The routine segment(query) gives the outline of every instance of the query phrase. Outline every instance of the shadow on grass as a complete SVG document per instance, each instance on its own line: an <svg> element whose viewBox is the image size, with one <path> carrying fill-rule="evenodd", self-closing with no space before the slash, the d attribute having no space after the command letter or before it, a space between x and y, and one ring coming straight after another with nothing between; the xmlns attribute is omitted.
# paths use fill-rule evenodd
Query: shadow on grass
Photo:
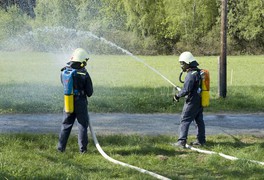
<svg viewBox="0 0 264 180"><path fill-rule="evenodd" d="M42 157L44 161L48 161L53 163L51 164L58 164L62 167L66 168L70 168L78 173L86 172L87 173L101 173L103 172L107 174L112 172L112 170L108 168L104 167L94 166L89 166L85 163L81 161L78 164L74 158L75 157L69 157L72 155L68 153L64 153L56 152L55 154L43 153L41 153L41 152L37 154ZM42 175L41 178L53 178L57 177L59 179L69 179L68 174L62 173L64 172L62 169L61 173L59 169L58 172L53 172L52 177L50 175L44 176L46 175ZM85 161L87 161L87 157L84 155L79 155L77 150L77 156L83 156L82 160Z"/></svg>
<svg viewBox="0 0 264 180"><path fill-rule="evenodd" d="M131 136L127 135L112 135L108 136L99 136L98 138L103 149L105 148L106 150L112 154L117 154L125 156L132 155L140 155L144 156L149 155L160 155L173 156L183 154L187 153L186 152L186 150L174 148L171 144L171 142L175 142L176 141L173 136L173 138L169 136L164 135L163 137L162 135L156 136L145 136L135 135ZM111 150L108 148L111 147Z"/></svg>
<svg viewBox="0 0 264 180"><path fill-rule="evenodd" d="M95 82L94 87L94 93L89 102L89 107L91 112L113 112L136 113L177 113L181 112L184 101L183 97L178 104L172 103L172 97L174 94L173 87L143 87L134 87L130 86L120 87L98 86L97 87ZM0 113L52 113L61 112L63 105L63 89L61 84L55 85L35 83L1 83L0 106ZM211 95L210 106L206 108L206 112L214 112L218 111L233 112L257 112L262 111L262 107L264 106L264 101L260 101L256 94L261 94L263 89L262 87L255 86L253 87L234 87L230 88L228 96L224 99L220 99L216 97L217 91L215 87L211 88ZM243 89L248 92L248 95L243 94L236 89ZM250 96L251 92L255 96Z"/></svg>
<svg viewBox="0 0 264 180"><path fill-rule="evenodd" d="M11 179L16 179L15 176L11 176L10 174L4 172L0 172L0 178L3 179L8 179L6 180Z"/></svg>
<svg viewBox="0 0 264 180"><path fill-rule="evenodd" d="M260 147L264 149L264 142L262 143L260 143Z"/></svg>
<svg viewBox="0 0 264 180"><path fill-rule="evenodd" d="M63 90L58 86L54 86L45 84L33 83L26 83L16 84L8 83L6 84L0 84L1 93L0 96L0 113L42 113L61 112L63 108Z"/></svg>
<svg viewBox="0 0 264 180"><path fill-rule="evenodd" d="M213 148L218 146L219 147L227 147L236 149L237 148L244 148L252 146L257 146L263 147L264 145L264 143L254 142L249 142L251 141L244 142L242 136L235 136L231 134L226 134L229 136L222 136L224 135L217 136L213 136L216 140L213 141L207 140L205 148L206 147L208 149ZM217 138L219 138L219 141L217 141ZM258 137L253 137L256 138ZM261 139L260 137L259 139ZM250 138L250 135L249 136Z"/></svg>
<svg viewBox="0 0 264 180"><path fill-rule="evenodd" d="M205 146L203 146L207 148L205 149L208 149L216 147L216 146L221 147L239 148L244 148L249 146L253 146L255 144L253 143L252 143L248 144L250 143L236 142L217 142L207 141Z"/></svg>
<svg viewBox="0 0 264 180"><path fill-rule="evenodd" d="M144 146L134 147L130 147L129 149L125 148L120 150L113 148L113 150L111 150L111 154L118 154L123 156L136 155L146 156L147 155L161 155L172 156L179 155L187 153L188 152L182 149L172 149L174 148L167 149L156 147L155 147L148 145L142 145Z"/></svg>

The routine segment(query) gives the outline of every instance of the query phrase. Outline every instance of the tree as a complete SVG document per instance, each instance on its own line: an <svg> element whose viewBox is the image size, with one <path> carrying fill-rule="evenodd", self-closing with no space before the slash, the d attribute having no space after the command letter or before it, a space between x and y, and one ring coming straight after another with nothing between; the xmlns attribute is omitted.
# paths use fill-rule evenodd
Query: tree
<svg viewBox="0 0 264 180"><path fill-rule="evenodd" d="M77 22L78 20L77 27L78 29L85 30L95 31L98 29L100 29L100 23L98 22L100 19L100 15L99 11L101 6L101 1L95 0L88 0L84 1L84 0L77 5L78 15Z"/></svg>
<svg viewBox="0 0 264 180"><path fill-rule="evenodd" d="M7 36L13 36L33 29L44 27L56 27L60 26L65 30L70 29L74 32L75 30L90 31L98 36L101 36L127 49L132 49L134 53L147 54L178 54L188 49L196 54L215 54L219 53L220 26L219 17L220 0L113 0L42 0L38 1L32 0L21 0L17 1L9 0L2 0L0 3L2 10L0 10L0 40ZM264 0L241 0L239 1L228 1L228 47L229 53L240 52L258 53L259 54L263 53L264 39ZM36 18L27 18L24 14L20 7L25 2L30 2L32 7L36 6L35 10ZM47 45L52 41L53 37L49 38L42 33L43 39ZM11 5L15 2L19 4L18 7ZM73 32L70 37L73 37ZM87 45L87 42L82 43Z"/></svg>
<svg viewBox="0 0 264 180"><path fill-rule="evenodd" d="M228 33L229 31L229 36L233 44L234 44L243 51L247 52L252 51L252 47L254 49L258 47L263 47L264 43L264 1L262 0L253 0L249 1L245 0L241 0L237 2L229 1L228 7L229 6L228 18L229 28Z"/></svg>
<svg viewBox="0 0 264 180"><path fill-rule="evenodd" d="M15 5L19 7L20 10L24 13L25 13L32 18L35 18L35 14L34 9L36 6L36 0L1 0L0 3L0 7L1 7L6 11L8 11L9 8Z"/></svg>
<svg viewBox="0 0 264 180"><path fill-rule="evenodd" d="M170 40L170 36L166 35L169 33L167 27L167 22L165 21L166 17L166 10L164 4L164 0L143 0L145 1L138 0L134 1L124 0L124 4L127 16L127 26L129 31L132 31L138 35L141 39L143 38L145 43L144 47L147 49L151 49L156 50L160 53L171 53L172 49L170 48L173 46Z"/></svg>
<svg viewBox="0 0 264 180"><path fill-rule="evenodd" d="M165 0L165 9L167 9L166 22L169 26L168 27L168 32L171 32L167 36L174 38L178 42L176 48L181 51L188 49L191 50L190 48L194 48L195 46L199 47L200 43L202 37L206 36L212 29L216 22L216 19L219 15L216 1L208 0L183 0L179 1L169 0Z"/></svg>
<svg viewBox="0 0 264 180"><path fill-rule="evenodd" d="M37 6L35 10L36 12L37 24L41 25L45 24L45 26L63 26L69 28L74 28L77 22L77 16L78 16L74 1L75 0L43 0L41 1L37 1Z"/></svg>

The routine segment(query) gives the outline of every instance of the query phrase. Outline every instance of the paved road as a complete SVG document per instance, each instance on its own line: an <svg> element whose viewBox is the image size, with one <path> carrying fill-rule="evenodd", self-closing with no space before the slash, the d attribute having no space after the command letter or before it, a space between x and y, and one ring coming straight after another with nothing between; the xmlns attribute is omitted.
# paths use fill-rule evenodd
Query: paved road
<svg viewBox="0 0 264 180"><path fill-rule="evenodd" d="M90 117L94 130L98 134L133 134L156 135L162 134L167 135L177 135L179 125L180 115L174 114L134 114L112 113L90 113ZM205 114L204 118L206 126L206 135L217 134L251 134L264 136L264 114L218 114L220 115ZM59 133L62 118L62 114L16 114L14 115L0 115L0 133L20 133L24 132L31 133ZM191 124L189 133L195 135L196 130L194 122ZM77 126L75 125L73 129L73 133L77 133Z"/></svg>

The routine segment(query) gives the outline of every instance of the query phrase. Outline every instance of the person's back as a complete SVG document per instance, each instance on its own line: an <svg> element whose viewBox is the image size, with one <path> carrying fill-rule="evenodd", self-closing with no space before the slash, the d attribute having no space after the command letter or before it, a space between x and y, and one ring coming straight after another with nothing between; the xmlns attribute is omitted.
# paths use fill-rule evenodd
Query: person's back
<svg viewBox="0 0 264 180"><path fill-rule="evenodd" d="M84 49L78 48L74 52L70 61L67 66L62 69L62 72L66 70L76 70L72 73L73 83L73 96L74 94L73 103L73 112L64 112L65 117L62 123L58 146L58 150L61 152L65 151L66 146L71 130L76 118L77 118L77 123L79 132L78 135L78 140L79 148L82 153L87 151L88 139L87 131L89 118L88 113L88 104L87 97L92 96L93 92L93 86L92 81L89 74L85 68L86 64L88 60L88 55ZM61 76L62 84L63 82L63 76Z"/></svg>
<svg viewBox="0 0 264 180"><path fill-rule="evenodd" d="M93 88L92 81L89 74L85 68L81 66L81 63L77 62L70 62L69 67L67 68L71 68L75 70L75 72L73 76L73 80L74 98L74 102L75 112L82 111L85 106L87 106L88 100L87 102L87 97L88 97L92 96L93 92Z"/></svg>

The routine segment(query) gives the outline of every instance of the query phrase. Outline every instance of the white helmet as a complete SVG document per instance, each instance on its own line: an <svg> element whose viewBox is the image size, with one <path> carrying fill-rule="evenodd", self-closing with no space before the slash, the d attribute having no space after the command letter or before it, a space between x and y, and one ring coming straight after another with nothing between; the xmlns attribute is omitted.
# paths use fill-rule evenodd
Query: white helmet
<svg viewBox="0 0 264 180"><path fill-rule="evenodd" d="M186 64L190 64L191 62L196 61L196 60L192 54L190 52L186 51L187 52L184 52L180 55L179 60L179 62L185 62Z"/></svg>
<svg viewBox="0 0 264 180"><path fill-rule="evenodd" d="M73 53L71 59L72 62L78 62L82 63L87 61L89 59L88 54L85 50L81 48L77 48Z"/></svg>

